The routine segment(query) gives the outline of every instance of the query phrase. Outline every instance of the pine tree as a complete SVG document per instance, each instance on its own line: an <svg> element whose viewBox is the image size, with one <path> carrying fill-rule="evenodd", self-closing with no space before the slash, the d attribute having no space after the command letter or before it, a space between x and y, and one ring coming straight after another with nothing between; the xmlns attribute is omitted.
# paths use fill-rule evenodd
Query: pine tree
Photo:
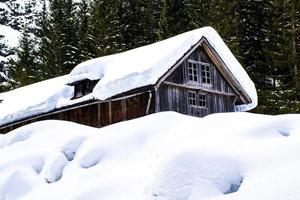
<svg viewBox="0 0 300 200"><path fill-rule="evenodd" d="M154 1L129 0L127 0L122 2L123 3L120 10L121 22L122 27L121 29L121 33L126 49L130 49L145 45L151 43L155 42L157 39L158 22L156 17L158 16L154 10L154 6L159 5L160 2Z"/></svg>
<svg viewBox="0 0 300 200"><path fill-rule="evenodd" d="M3 92L9 89L10 87L10 82L7 78L7 70L5 68L5 64L7 64L3 61L0 61L0 92ZM6 48L7 50L7 46L3 41L4 36L2 35L0 35L0 56L4 56L3 57L7 55Z"/></svg>
<svg viewBox="0 0 300 200"><path fill-rule="evenodd" d="M12 68L11 66L12 71L12 75L13 79L17 82L17 87L27 85L36 82L37 77L35 71L35 69L36 65L34 55L35 55L34 48L34 43L30 36L29 31L26 27L22 33L19 46L17 50L17 55L18 59L15 61L11 60Z"/></svg>
<svg viewBox="0 0 300 200"><path fill-rule="evenodd" d="M114 53L122 51L124 45L123 45L122 41L123 41L120 29L120 19L119 12L120 6L122 2L118 0L95 0L91 5L91 15L89 23L89 39L91 44L91 48L90 50L93 57L97 57Z"/></svg>
<svg viewBox="0 0 300 200"><path fill-rule="evenodd" d="M190 13L188 12L190 7L194 5L196 5L191 0L190 4L186 4L187 0L164 0L164 2L160 21L159 22L159 29L160 27L159 36L160 39L164 39L192 29L191 25L194 21L191 19L195 17L192 13L192 17Z"/></svg>
<svg viewBox="0 0 300 200"><path fill-rule="evenodd" d="M41 37L38 54L38 60L41 67L43 69L45 78L57 77L63 74L69 73L74 67L74 66L80 62L80 55L78 47L78 39L77 26L78 26L75 9L74 5L72 0L51 0L50 3L50 12L48 15L46 5L46 1L44 2L43 11L41 12L40 21L41 27L39 31L39 34Z"/></svg>
<svg viewBox="0 0 300 200"><path fill-rule="evenodd" d="M47 73L49 78L59 76L63 74L63 68L62 70L63 65L62 46L63 41L62 36L62 27L64 26L63 15L63 6L64 6L62 2L64 0L52 0L54 1L50 1L50 10L49 19L48 23L46 22L48 26L46 30L43 32L47 35L44 35L47 47L48 51L49 54L46 54L46 63L42 63L45 65L44 68L47 68L48 73Z"/></svg>
<svg viewBox="0 0 300 200"><path fill-rule="evenodd" d="M43 8L39 14L38 19L38 27L40 27L37 31L38 44L37 57L37 65L39 66L40 72L40 80L42 80L53 77L54 75L52 74L56 74L54 70L51 68L53 56L52 57L53 53L51 47L50 38L49 38L51 34L50 25L50 21L47 10L47 5L45 0L44 0L43 4Z"/></svg>
<svg viewBox="0 0 300 200"><path fill-rule="evenodd" d="M252 79L256 85L258 89L267 88L270 86L269 73L272 69L266 63L266 56L264 50L264 46L266 41L268 41L266 24L268 23L267 13L269 6L267 0L255 0L251 1L245 0L239 0L239 8L238 6L239 16L238 32L239 38L239 53L241 61Z"/></svg>
<svg viewBox="0 0 300 200"><path fill-rule="evenodd" d="M80 55L78 47L78 36L76 16L75 7L73 1L74 0L65 0L61 2L63 7L62 10L62 17L61 22L64 22L63 23L61 27L61 44L60 44L62 56L62 66L61 64L63 74L69 73L80 61Z"/></svg>
<svg viewBox="0 0 300 200"><path fill-rule="evenodd" d="M290 19L290 24L289 28L291 33L291 42L292 56L293 66L294 86L296 94L296 99L300 101L300 2L296 0L289 0L287 2L290 9L289 15Z"/></svg>
<svg viewBox="0 0 300 200"><path fill-rule="evenodd" d="M90 50L93 47L91 47L94 42L91 40L90 39L89 31L90 27L89 21L90 19L90 6L86 0L82 0L82 2L80 3L78 15L78 19L77 21L79 29L78 30L78 41L79 59L80 61L78 62L82 62L92 58L94 56Z"/></svg>

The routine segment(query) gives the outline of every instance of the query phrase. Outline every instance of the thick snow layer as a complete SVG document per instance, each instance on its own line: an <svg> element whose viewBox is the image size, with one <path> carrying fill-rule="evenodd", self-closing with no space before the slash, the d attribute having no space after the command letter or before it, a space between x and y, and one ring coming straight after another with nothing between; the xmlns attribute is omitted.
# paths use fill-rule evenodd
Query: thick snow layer
<svg viewBox="0 0 300 200"><path fill-rule="evenodd" d="M19 42L20 32L11 28L11 27L3 25L0 24L0 35L3 35L4 37L3 41L4 41L7 46L8 44L8 47L12 48L17 47Z"/></svg>
<svg viewBox="0 0 300 200"><path fill-rule="evenodd" d="M214 114L201 119L170 112L164 112L98 129L62 121L45 121L28 125L13 131L6 135L0 135L0 199L10 200L19 199L27 200L54 199L75 200L90 199L118 200L122 199L139 200L262 200L270 199L275 200L300 200L300 194L299 188L300 182L300 115L269 116L245 113Z"/></svg>
<svg viewBox="0 0 300 200"><path fill-rule="evenodd" d="M6 124L12 122L16 120L21 119L54 110L57 106L57 104L60 104L59 101L63 101L66 97L68 99L72 97L73 93L73 88L64 84L67 80L67 76L62 76L57 78L51 79L34 84L24 87L19 88L9 92L4 93L0 93L0 100L4 100L0 104L0 125Z"/></svg>
<svg viewBox="0 0 300 200"><path fill-rule="evenodd" d="M114 95L140 87L154 84L189 50L203 37L207 39L211 45L219 55L229 69L251 98L252 103L247 105L236 106L236 111L244 111L256 107L257 103L257 95L255 87L253 83L243 68L236 59L216 31L210 27L206 27L184 33L166 40L121 53L113 55L102 57L87 61L78 65L71 73L68 83L76 82L81 79L100 79L93 92L94 96L95 97L100 100L104 100Z"/></svg>

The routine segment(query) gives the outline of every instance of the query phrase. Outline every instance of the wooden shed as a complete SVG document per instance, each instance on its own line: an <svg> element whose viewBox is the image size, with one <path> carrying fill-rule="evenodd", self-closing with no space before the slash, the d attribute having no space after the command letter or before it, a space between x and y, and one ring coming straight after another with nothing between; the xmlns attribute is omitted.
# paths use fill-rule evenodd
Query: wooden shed
<svg viewBox="0 0 300 200"><path fill-rule="evenodd" d="M75 68L67 78L64 86L64 96L62 102L61 95L57 95L56 105L51 108L26 116L26 108L21 117L9 118L6 114L1 125L0 132L4 133L26 124L41 120L54 119L71 121L95 127L101 127L118 122L135 118L162 111L173 111L192 116L202 117L212 113L242 111L251 109L257 105L256 91L253 83L219 36L212 28L206 27L194 31L188 32L170 39L122 53L95 59L81 64ZM4 95L2 105L7 101ZM144 67L143 58L146 63Z"/></svg>

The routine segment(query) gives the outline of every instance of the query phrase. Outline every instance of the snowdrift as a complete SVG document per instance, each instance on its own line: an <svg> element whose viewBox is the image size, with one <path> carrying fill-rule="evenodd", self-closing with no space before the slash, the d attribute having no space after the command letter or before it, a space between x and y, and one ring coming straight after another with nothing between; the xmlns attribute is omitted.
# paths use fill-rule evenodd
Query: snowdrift
<svg viewBox="0 0 300 200"><path fill-rule="evenodd" d="M25 199L30 200L51 199L80 200L84 199L123 200L249 200L300 200L300 194L300 115L269 116L243 113L214 114L201 119L170 112L150 115L142 118L116 124L100 129L93 128L63 121L44 121L28 125L13 131L6 135L0 135L0 199L10 200L15 199Z"/></svg>

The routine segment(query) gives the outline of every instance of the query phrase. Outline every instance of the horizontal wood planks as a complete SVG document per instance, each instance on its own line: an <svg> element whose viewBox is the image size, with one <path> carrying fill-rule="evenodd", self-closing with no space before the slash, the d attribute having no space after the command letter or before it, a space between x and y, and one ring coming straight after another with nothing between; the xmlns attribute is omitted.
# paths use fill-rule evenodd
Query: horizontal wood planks
<svg viewBox="0 0 300 200"><path fill-rule="evenodd" d="M206 92L200 89L194 90L188 89L183 87L179 87L174 85L162 84L159 91L160 107L160 111L175 111L180 113L189 115L202 117L207 115L211 113L228 112L234 112L234 96L227 95L223 95L212 93ZM206 100L206 107L204 108L189 105L188 95L188 91L195 91L198 95L198 93L205 94L207 99Z"/></svg>

